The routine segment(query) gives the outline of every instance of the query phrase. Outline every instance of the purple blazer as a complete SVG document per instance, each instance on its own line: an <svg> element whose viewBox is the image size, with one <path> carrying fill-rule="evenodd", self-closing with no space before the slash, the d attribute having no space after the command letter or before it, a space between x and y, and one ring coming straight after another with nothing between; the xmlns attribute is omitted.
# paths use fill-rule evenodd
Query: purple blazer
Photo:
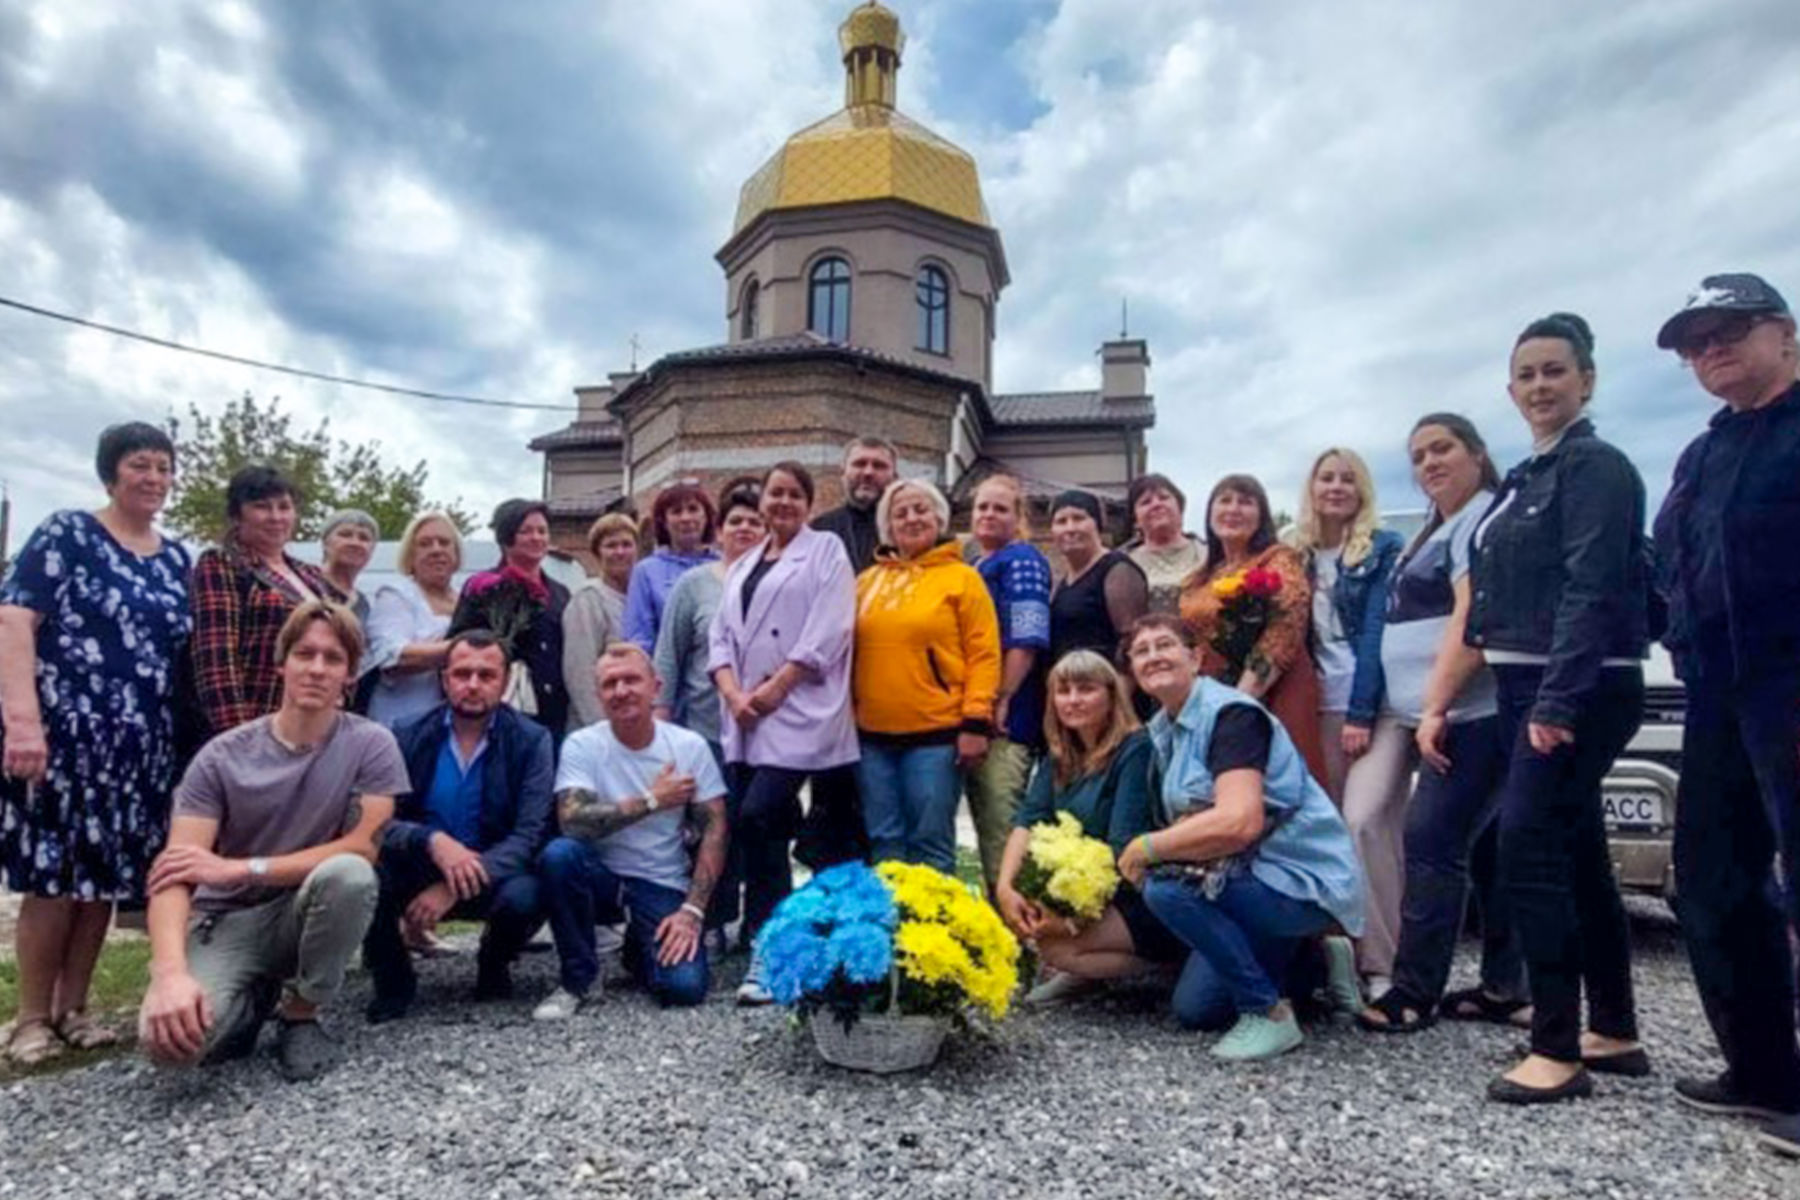
<svg viewBox="0 0 1800 1200"><path fill-rule="evenodd" d="M744 581L769 546L767 540L732 564L710 630L709 672L731 667L744 690L751 690L791 660L808 670L777 711L745 729L724 712L720 720L726 761L814 772L854 762L860 758L850 693L855 614L855 581L843 543L834 535L803 527L759 582L746 615L742 598Z"/></svg>

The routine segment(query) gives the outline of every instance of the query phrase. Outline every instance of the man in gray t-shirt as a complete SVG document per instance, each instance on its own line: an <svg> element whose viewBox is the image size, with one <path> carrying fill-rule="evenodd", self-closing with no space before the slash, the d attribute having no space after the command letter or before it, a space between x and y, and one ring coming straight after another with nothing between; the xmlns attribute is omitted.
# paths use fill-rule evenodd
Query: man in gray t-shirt
<svg viewBox="0 0 1800 1200"><path fill-rule="evenodd" d="M294 610L275 646L284 693L279 711L218 735L200 751L176 790L169 842L148 875L152 978L140 1014L140 1039L153 1059L173 1063L212 1061L248 1054L271 1012L279 1022L278 1062L288 1078L311 1078L326 1069L333 1055L316 1017L340 989L345 969L366 931L378 895L374 865L379 834L410 781L395 741L385 728L339 709L364 647L355 617L342 606L314 600Z"/></svg>

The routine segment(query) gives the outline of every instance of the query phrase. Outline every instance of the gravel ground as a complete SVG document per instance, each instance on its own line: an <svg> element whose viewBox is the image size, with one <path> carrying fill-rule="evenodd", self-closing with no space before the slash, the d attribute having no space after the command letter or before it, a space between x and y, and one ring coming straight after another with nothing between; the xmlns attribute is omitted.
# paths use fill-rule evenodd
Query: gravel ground
<svg viewBox="0 0 1800 1200"><path fill-rule="evenodd" d="M700 1010L660 1013L640 993L619 989L563 1027L534 1026L528 1008L551 985L552 955L533 955L519 968L520 1002L484 1008L463 1002L473 968L469 957L425 963L421 1006L407 1022L375 1029L340 1018L346 1062L312 1085L283 1084L266 1056L205 1073L156 1072L131 1057L7 1087L0 1096L0 1196L235 1197L787 1196L1032 1197L1188 1196L1312 1198L1561 1197L1800 1197L1800 1166L1756 1147L1748 1124L1690 1115L1671 1099L1670 1078L1715 1066L1678 940L1668 922L1639 921L1639 998L1659 1074L1648 1081L1602 1079L1596 1100L1537 1112L1489 1106L1480 1092L1520 1037L1492 1027L1445 1024L1418 1036L1385 1039L1343 1028L1316 1028L1303 1049L1272 1064L1226 1069L1204 1054L1210 1039L1178 1031L1149 989L1121 989L1078 1007L1015 1018L996 1039L954 1042L932 1072L880 1079L823 1066L778 1010L736 1011L724 983ZM358 978L342 1012L356 1013L368 993Z"/></svg>

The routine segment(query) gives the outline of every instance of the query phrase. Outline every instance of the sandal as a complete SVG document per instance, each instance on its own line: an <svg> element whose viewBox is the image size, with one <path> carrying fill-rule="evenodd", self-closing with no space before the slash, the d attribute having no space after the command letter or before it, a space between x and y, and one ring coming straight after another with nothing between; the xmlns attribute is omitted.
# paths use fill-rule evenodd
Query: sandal
<svg viewBox="0 0 1800 1200"><path fill-rule="evenodd" d="M1390 988L1377 999L1368 1003L1357 1016L1358 1025L1372 1032L1386 1034L1406 1034L1424 1031L1436 1023L1437 1017L1431 1005L1416 1003L1394 988Z"/></svg>
<svg viewBox="0 0 1800 1200"><path fill-rule="evenodd" d="M4 1048L5 1057L18 1066L30 1068L41 1064L63 1053L64 1047L49 1020L35 1019L19 1023L12 1029Z"/></svg>
<svg viewBox="0 0 1800 1200"><path fill-rule="evenodd" d="M1529 1026L1529 1016L1521 1018L1521 1014L1530 1011L1531 1001L1523 999L1496 999L1478 987L1447 993L1439 1006L1440 1015L1450 1020L1483 1022L1519 1028Z"/></svg>
<svg viewBox="0 0 1800 1200"><path fill-rule="evenodd" d="M66 1012L55 1020L52 1027L56 1035L72 1049L84 1051L102 1048L118 1044L120 1036L115 1029L94 1020L85 1010L76 1009Z"/></svg>

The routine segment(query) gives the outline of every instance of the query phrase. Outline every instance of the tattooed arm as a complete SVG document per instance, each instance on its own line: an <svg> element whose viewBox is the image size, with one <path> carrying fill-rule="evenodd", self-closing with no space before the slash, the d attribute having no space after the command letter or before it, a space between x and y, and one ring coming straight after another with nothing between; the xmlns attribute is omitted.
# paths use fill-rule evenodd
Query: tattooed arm
<svg viewBox="0 0 1800 1200"><path fill-rule="evenodd" d="M691 803L696 792L692 776L677 772L672 764L666 764L650 787L648 796L606 800L589 788L573 787L561 789L556 796L557 813L563 834L579 840L592 841L603 839L659 811Z"/></svg>
<svg viewBox="0 0 1800 1200"><path fill-rule="evenodd" d="M702 829L702 838L697 854L689 891L681 907L660 922L656 931L658 962L666 967L692 961L700 945L706 907L725 863L728 834L723 797L716 797L701 803L696 814Z"/></svg>

